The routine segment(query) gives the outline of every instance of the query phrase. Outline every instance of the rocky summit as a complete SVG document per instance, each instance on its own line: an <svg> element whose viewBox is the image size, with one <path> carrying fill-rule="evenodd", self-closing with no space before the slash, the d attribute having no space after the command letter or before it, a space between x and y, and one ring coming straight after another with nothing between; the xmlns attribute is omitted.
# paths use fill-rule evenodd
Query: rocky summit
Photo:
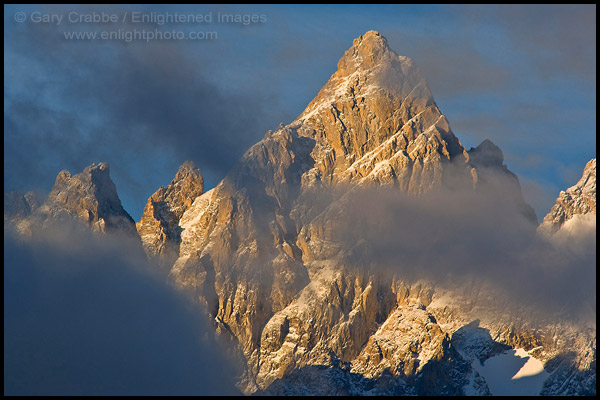
<svg viewBox="0 0 600 400"><path fill-rule="evenodd" d="M468 161L468 155L458 139L454 135L445 116L440 113L426 82L411 59L397 55L388 47L386 39L376 32L370 31L355 40L338 63L338 69L294 123L287 128L314 141L313 157L314 165L304 177L308 184L317 180L324 182L369 182L397 185L400 189L416 193L423 192L445 181L446 170L441 165L452 160Z"/></svg>
<svg viewBox="0 0 600 400"><path fill-rule="evenodd" d="M171 183L166 187L162 186L149 198L140 221L136 223L136 227L142 241L144 249L149 256L159 256L161 264L171 267L173 263L179 254L180 235L182 230L179 224L181 218L186 210L190 208L194 199L202 194L204 189L204 182L200 170L196 168L193 162L187 160L180 167Z"/></svg>
<svg viewBox="0 0 600 400"><path fill-rule="evenodd" d="M335 73L295 121L266 134L261 141L249 149L227 176L213 189L198 197L180 219L181 240L179 257L170 271L176 285L190 291L214 319L217 332L237 347L248 368L238 384L246 393L291 394L490 394L484 379L452 345L452 333L475 318L467 310L473 299L464 290L446 295L428 282L417 282L351 266L362 241L341 242L336 235L343 227L343 222L356 217L349 213L352 194L362 188L389 188L416 198L439 190L497 194L499 203L506 204L535 227L537 217L524 201L517 178L505 167L501 150L488 140L468 152L452 131L414 62L393 52L379 33L371 31L356 39L340 60ZM526 342L529 349L539 342L525 340L531 332L506 318L483 319L481 328L495 332L494 337L509 347ZM440 300L450 297L463 299L454 307ZM548 344L554 352L558 345Z"/></svg>
<svg viewBox="0 0 600 400"><path fill-rule="evenodd" d="M14 222L19 232L29 236L37 230L55 223L67 220L74 220L87 226L92 230L98 232L122 232L129 235L136 235L135 224L130 215L123 209L114 184L110 177L108 163L103 162L86 167L80 174L73 175L65 169L59 173L51 190L43 204Z"/></svg>
<svg viewBox="0 0 600 400"><path fill-rule="evenodd" d="M468 199L493 199L492 213L497 220L516 221L535 234L538 218L523 198L518 178L505 166L502 150L488 139L467 151L453 132L414 61L391 50L382 35L372 30L355 39L338 62L337 70L295 121L266 133L214 188L205 192L201 172L190 162L183 163L172 181L152 194L137 225L122 208L105 163L90 166L77 176L61 171L48 198L41 206L19 193L5 195L5 220L26 232L66 214L101 232L123 230L138 233L148 257L157 259L169 272L169 280L203 306L220 337L244 366L237 386L247 394L290 395L496 395L484 363L513 349L543 361L547 379L534 389L538 394L595 394L595 325L556 321L539 325L511 312L510 301L488 283L466 278L444 286L424 277L403 274L397 264L434 260L438 265L424 265L444 274L445 257L428 258L421 248L459 251L462 237L443 239L442 232L424 230L419 217L437 218L439 227L445 228L451 198L467 199L464 208L475 203ZM561 194L541 226L554 232L578 215L595 215L595 160L590 161L579 183ZM467 209L456 222L469 235L469 219L480 218L475 209ZM381 226L404 225L405 236L399 237L382 229L378 237L369 234ZM433 212L433 216L402 207L405 203ZM379 246L377 237L397 247ZM391 257L364 257L380 253L393 253ZM390 191L402 197L385 197ZM366 225L348 223L365 220Z"/></svg>

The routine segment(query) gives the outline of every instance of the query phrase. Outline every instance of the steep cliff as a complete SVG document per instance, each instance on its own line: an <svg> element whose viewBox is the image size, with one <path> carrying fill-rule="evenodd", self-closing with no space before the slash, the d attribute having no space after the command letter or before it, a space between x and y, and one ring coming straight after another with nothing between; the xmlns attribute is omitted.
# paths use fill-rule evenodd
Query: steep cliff
<svg viewBox="0 0 600 400"><path fill-rule="evenodd" d="M181 233L180 220L186 210L191 206L194 199L202 194L204 189L204 182L200 170L190 161L186 161L181 165L174 178L167 187L162 186L149 198L140 221L136 223L136 227L147 255L151 257L159 256L161 263L170 268L178 256L181 239Z"/></svg>

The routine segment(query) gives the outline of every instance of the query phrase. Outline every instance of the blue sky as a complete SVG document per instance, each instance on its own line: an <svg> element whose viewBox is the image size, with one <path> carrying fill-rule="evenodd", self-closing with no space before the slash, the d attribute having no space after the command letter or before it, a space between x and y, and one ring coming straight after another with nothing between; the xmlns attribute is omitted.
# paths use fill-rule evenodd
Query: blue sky
<svg viewBox="0 0 600 400"><path fill-rule="evenodd" d="M244 151L281 122L288 124L300 113L336 69L336 63L355 38L369 30L378 30L398 54L412 57L427 80L441 111L448 117L453 131L467 149L489 138L503 150L507 167L519 176L526 198L541 220L561 191L577 182L587 161L596 156L596 5L508 5L504 6L408 5L313 5L91 6L5 5L4 28L4 190L49 190L61 169L77 173L92 162L107 161L125 209L138 221L148 197L161 185L167 185L182 162L191 158L204 173L207 189L218 183ZM184 32L217 32L216 40L145 40L65 40L65 32L116 31L120 29L173 30ZM133 12L213 14L213 23L135 24L126 19ZM68 22L69 13L80 16L103 12L121 18L118 23L106 24ZM264 23L216 23L217 14L264 15ZM63 15L60 25L31 20L32 16Z"/></svg>

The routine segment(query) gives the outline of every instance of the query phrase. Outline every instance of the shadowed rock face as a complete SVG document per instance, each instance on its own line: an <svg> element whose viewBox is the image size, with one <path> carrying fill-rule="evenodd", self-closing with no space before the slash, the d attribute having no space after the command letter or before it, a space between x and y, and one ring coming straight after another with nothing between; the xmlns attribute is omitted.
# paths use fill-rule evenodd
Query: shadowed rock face
<svg viewBox="0 0 600 400"><path fill-rule="evenodd" d="M123 209L114 184L109 176L109 163L102 162L87 167L79 174L71 175L69 171L64 170L59 173L52 189L43 204L32 212L28 217L17 222L17 228L22 234L30 235L37 229L52 223L71 218L90 227L93 231L102 232L121 232L132 235L137 235L134 222L130 215Z"/></svg>
<svg viewBox="0 0 600 400"><path fill-rule="evenodd" d="M4 194L4 219L5 225L24 218L28 216L40 206L39 200L34 192L29 192L23 195L22 193L17 190Z"/></svg>
<svg viewBox="0 0 600 400"><path fill-rule="evenodd" d="M521 214L533 224L537 224L537 217L533 208L526 203L523 197L517 176L508 170L507 166L503 164L503 151L489 139L485 139L482 143L475 148L471 148L468 152L469 160L469 164L472 168L471 172L474 182L475 189L481 192L485 192L499 198L513 203L514 207L520 210Z"/></svg>
<svg viewBox="0 0 600 400"><path fill-rule="evenodd" d="M180 236L181 230L179 223L182 216L196 198L202 194L204 189L204 182L200 170L196 168L193 162L187 160L180 167L174 178L167 187L162 186L149 198L140 221L135 224L145 250L148 256L159 256L162 264L170 268L177 257L179 253Z"/></svg>
<svg viewBox="0 0 600 400"><path fill-rule="evenodd" d="M469 159L470 163L475 167L500 168L503 166L503 154L500 148L494 144L491 140L485 139L480 145L475 148L471 148L468 153L470 158Z"/></svg>

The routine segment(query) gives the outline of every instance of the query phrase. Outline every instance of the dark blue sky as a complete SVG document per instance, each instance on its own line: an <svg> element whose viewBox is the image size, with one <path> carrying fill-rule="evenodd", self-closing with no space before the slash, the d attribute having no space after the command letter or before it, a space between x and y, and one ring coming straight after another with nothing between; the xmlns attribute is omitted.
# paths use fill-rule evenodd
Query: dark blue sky
<svg viewBox="0 0 600 400"><path fill-rule="evenodd" d="M161 185L167 185L184 159L192 159L204 172L207 189L218 183L245 150L281 122L290 123L305 107L336 69L337 61L355 38L369 30L378 30L397 53L411 57L421 69L442 112L447 116L454 132L468 150L488 137L504 151L506 165L520 178L526 199L535 209L539 220L547 213L559 192L576 183L587 161L596 156L596 5L498 6L453 6L449 5L391 6L286 5L282 6L55 6L17 5L4 8L4 190L49 190L61 169L77 173L92 162L107 161L125 209L138 221L148 197ZM147 31L216 32L216 40L67 40L64 33L113 31L128 32ZM150 13L212 14L212 23L142 23L130 21L133 12ZM218 23L218 13L262 16L263 23ZM116 23L73 22L68 20L102 12L119 17ZM63 17L60 24L38 21L44 16Z"/></svg>

